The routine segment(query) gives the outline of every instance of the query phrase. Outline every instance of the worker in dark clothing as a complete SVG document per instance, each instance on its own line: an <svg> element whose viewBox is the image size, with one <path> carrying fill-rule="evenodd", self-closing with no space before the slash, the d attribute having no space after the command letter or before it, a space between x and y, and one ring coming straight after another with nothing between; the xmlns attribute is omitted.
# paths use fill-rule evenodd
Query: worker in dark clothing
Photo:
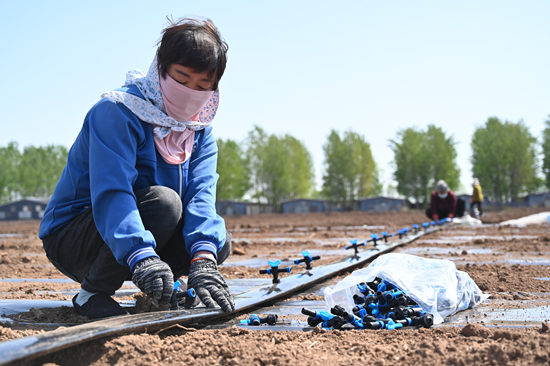
<svg viewBox="0 0 550 366"><path fill-rule="evenodd" d="M447 184L444 180L439 180L436 185L436 189L431 193L430 207L426 210L426 214L430 219L437 220L445 218L461 217L464 213L465 202L461 199L458 199L452 190L450 190Z"/></svg>

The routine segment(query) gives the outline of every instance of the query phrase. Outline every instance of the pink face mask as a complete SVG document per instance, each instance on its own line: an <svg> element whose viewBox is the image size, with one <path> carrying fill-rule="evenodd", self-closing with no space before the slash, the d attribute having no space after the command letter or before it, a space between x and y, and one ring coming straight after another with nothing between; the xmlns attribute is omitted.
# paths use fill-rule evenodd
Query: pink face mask
<svg viewBox="0 0 550 366"><path fill-rule="evenodd" d="M189 88L177 82L166 73L166 78L159 77L161 91L165 108L168 115L179 121L188 121L202 109L208 101L214 92L215 91L200 91Z"/></svg>

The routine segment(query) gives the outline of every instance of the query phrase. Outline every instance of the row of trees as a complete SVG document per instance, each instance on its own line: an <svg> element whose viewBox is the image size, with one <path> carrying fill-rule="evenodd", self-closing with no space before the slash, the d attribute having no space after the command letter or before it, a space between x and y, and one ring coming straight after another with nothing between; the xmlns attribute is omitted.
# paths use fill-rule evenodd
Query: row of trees
<svg viewBox="0 0 550 366"><path fill-rule="evenodd" d="M0 147L0 203L8 202L21 197L29 196L46 197L52 194L56 184L66 163L68 154L67 148L59 145L50 145L43 147L26 146L21 153L16 142L11 142L5 147Z"/></svg>
<svg viewBox="0 0 550 366"><path fill-rule="evenodd" d="M536 152L536 138L531 135L526 126L522 123L503 122L493 117L488 120L485 125L474 132L471 143L472 151L472 156L471 160L473 173L483 184L485 194L495 202L506 202L512 200L517 200L520 194L531 191L542 184L541 179L537 179ZM546 161L550 156L546 156Z"/></svg>
<svg viewBox="0 0 550 366"><path fill-rule="evenodd" d="M541 143L543 159L542 169L544 179L537 176L537 140L529 131L523 122L502 121L495 117L490 117L485 124L474 131L471 142L472 155L471 159L473 175L479 179L483 187L485 196L492 201L500 203L517 200L522 194L538 190L545 186L550 190L550 119L546 121ZM426 202L437 180L444 178L452 189L458 188L460 172L456 162L455 142L438 127L431 125L425 130L410 128L399 131L398 139L390 141L394 156L395 169L394 177L398 184L397 191L404 196L413 197L422 204Z"/></svg>
<svg viewBox="0 0 550 366"><path fill-rule="evenodd" d="M360 197L365 197L378 194L382 192L382 186L379 181L377 166L373 158L370 146L361 135L350 131L344 132L341 137L340 134L333 130L328 137L327 141L323 147L325 155L325 173L323 176L323 185L321 195L335 201L343 203L347 206L351 206L353 201Z"/></svg>
<svg viewBox="0 0 550 366"><path fill-rule="evenodd" d="M369 145L361 135L351 131L340 133L332 130L324 145L324 170L322 190L318 192L314 191L313 174L310 154L301 142L289 135L279 136L269 135L256 126L242 146L231 140L220 140L218 200L241 200L248 191L254 199L266 201L276 206L283 200L301 197L323 197L349 206L355 199L381 193L382 187L378 175L378 170ZM476 129L471 140L472 158L472 172L482 183L486 198L499 203L517 200L523 194L541 189L545 186L550 190L550 118L546 123L541 142L543 156L542 169L544 179L538 176L537 156L538 142L522 121L515 123L490 117L484 125ZM394 155L394 178L397 183L397 192L406 197L413 197L419 205L425 205L437 180L444 179L455 191L459 186L460 171L457 162L456 141L439 127L430 124L426 129L407 128L400 131L395 139L389 142Z"/></svg>
<svg viewBox="0 0 550 366"><path fill-rule="evenodd" d="M217 200L240 200L248 193L252 199L261 202L266 202L276 207L284 200L308 197L324 197L348 205L359 197L381 193L381 186L378 179L378 171L369 145L361 135L350 131L340 133L332 131L323 147L325 155L325 173L323 177L322 192L315 191L313 164L312 156L302 142L287 134L280 136L269 134L259 127L254 127L243 144L230 140L219 139L218 170L220 177L218 182Z"/></svg>
<svg viewBox="0 0 550 366"><path fill-rule="evenodd" d="M407 197L412 197L423 206L427 201L436 181L443 178L451 187L458 187L459 183L460 172L456 160L457 155L455 147L455 141L444 133L442 129L430 124L425 131L412 128L404 129L398 133L398 139L389 141L394 154L394 162L395 166L394 177L397 183L397 191Z"/></svg>
<svg viewBox="0 0 550 366"><path fill-rule="evenodd" d="M217 188L217 200L241 200L246 198L260 202L266 202L276 207L284 200L298 198L323 198L349 205L358 198L380 194L382 190L377 168L369 144L362 135L352 131L339 132L332 130L323 145L324 157L324 169L321 191L315 190L312 156L302 142L288 134L280 135L269 134L259 127L254 127L243 143L228 139L219 139L218 172L220 176ZM522 194L545 187L550 188L550 117L546 122L540 144L522 122L515 123L492 117L482 126L476 129L471 140L472 155L471 159L473 175L480 178L486 197L495 202L505 202L518 199ZM426 203L436 181L444 178L452 189L458 189L460 172L456 160L456 142L439 127L430 124L426 129L408 128L401 130L395 139L389 142L394 155L394 177L397 183L397 192L406 197L412 197L421 205ZM65 147L52 145L41 147L27 146L21 152L16 143L12 142L5 147L0 147L0 204L24 196L50 196L66 162L68 152ZM543 159L541 166L544 177L538 177L537 152L541 147Z"/></svg>

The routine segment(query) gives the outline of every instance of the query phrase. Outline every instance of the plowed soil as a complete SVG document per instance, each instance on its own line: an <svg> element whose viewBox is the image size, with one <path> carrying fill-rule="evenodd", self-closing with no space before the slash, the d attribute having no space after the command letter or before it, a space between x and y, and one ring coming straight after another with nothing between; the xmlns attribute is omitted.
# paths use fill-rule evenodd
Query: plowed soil
<svg viewBox="0 0 550 366"><path fill-rule="evenodd" d="M447 327L393 331L326 331L317 329L313 332L260 330L256 331L235 327L221 330L198 330L191 328L171 328L155 333L131 334L94 341L32 361L31 364L92 365L119 364L146 365L155 364L178 365L197 364L262 365L281 364L304 365L368 363L374 365L412 364L421 365L506 365L549 364L550 334L547 322L524 328L487 327L480 321L463 327ZM459 269L467 271L481 289L495 299L509 300L507 306L521 306L521 299L548 303L550 294L550 267L550 228L547 224L518 228L489 225L481 227L457 227L437 233L399 249L399 251L434 258L442 258L454 261ZM270 215L226 218L228 228L233 234L233 253L228 262L291 257L306 249L338 251L353 238L365 238L372 232L391 231L426 220L420 211L381 214L360 212L322 214ZM63 279L63 275L52 266L44 255L41 243L37 236L39 222L34 221L0 222L0 279L24 278ZM5 299L40 299L71 300L61 291L73 291L79 287L77 283L0 282L0 298ZM71 307L53 309L36 309L17 315L19 319L31 322L75 323L88 321L74 313ZM44 327L6 324L0 324L0 342L44 331ZM486 223L495 223L540 211L535 209L515 209L498 212L488 212L482 220ZM220 266L226 278L258 278L258 267L227 265ZM322 258L317 265L337 260L342 256L336 254ZM456 240L467 236L466 241Z"/></svg>

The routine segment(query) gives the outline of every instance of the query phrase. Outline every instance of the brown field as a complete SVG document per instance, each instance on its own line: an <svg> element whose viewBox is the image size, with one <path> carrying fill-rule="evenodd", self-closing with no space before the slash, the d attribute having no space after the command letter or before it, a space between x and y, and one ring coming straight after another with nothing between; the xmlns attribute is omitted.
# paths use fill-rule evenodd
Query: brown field
<svg viewBox="0 0 550 366"><path fill-rule="evenodd" d="M423 365L503 365L550 364L550 331L546 322L527 322L522 326L510 326L505 322L486 321L476 318L467 324L444 325L428 329L411 329L395 331L257 331L236 327L221 329L172 328L156 334L147 333L126 335L94 341L35 360L32 364L52 363L62 365L89 364L97 365L110 364L186 364L209 365L214 364L249 365L286 364L303 365L368 363L374 365L392 365L396 363ZM550 267L550 226L544 225L517 228L488 225L481 227L453 227L407 245L397 251L454 261L459 269L468 272L482 290L491 295L492 301L480 305L480 309L506 308L523 309L528 304L532 306L550 306ZM379 214L360 212L321 214L265 215L250 217L231 217L226 219L228 229L234 234L233 254L229 261L242 262L289 256L304 249L318 249L336 251L346 245L348 240L384 230L392 231L404 226L425 221L421 211ZM65 277L47 261L37 235L39 222L35 221L0 222L0 279L61 279ZM87 320L75 314L71 308L37 309L11 317L16 322L0 324L0 342L44 331L51 328L35 325L22 326L21 322L79 323ZM13 282L0 282L0 299L29 299L69 300L79 286L71 282ZM221 269L226 278L258 278L258 268L244 265L223 265ZM515 209L498 212L487 212L484 223L494 223L540 211L531 209ZM340 259L338 255L324 257L317 265ZM310 296L306 292L297 298ZM120 299L132 300L130 295ZM455 238L466 237L462 242Z"/></svg>

